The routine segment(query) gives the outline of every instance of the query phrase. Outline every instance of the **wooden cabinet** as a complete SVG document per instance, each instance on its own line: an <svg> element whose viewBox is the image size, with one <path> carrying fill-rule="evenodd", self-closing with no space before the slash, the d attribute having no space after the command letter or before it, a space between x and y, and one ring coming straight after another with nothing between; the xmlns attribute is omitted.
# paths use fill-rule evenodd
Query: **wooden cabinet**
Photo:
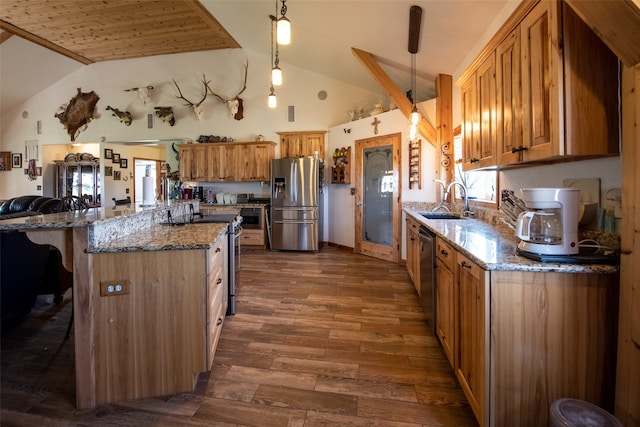
<svg viewBox="0 0 640 427"><path fill-rule="evenodd" d="M277 132L280 136L280 158L312 157L317 152L319 159L325 159L325 131L305 131L303 132Z"/></svg>
<svg viewBox="0 0 640 427"><path fill-rule="evenodd" d="M617 58L598 37L575 13L566 3L554 0L542 0L538 2L523 2L471 65L462 75L458 83L461 87L464 170L540 161L575 159L618 155L618 79ZM487 143L491 137L495 137L494 155L490 157ZM496 95L494 104L491 99L493 83ZM492 64L495 71L492 84Z"/></svg>
<svg viewBox="0 0 640 427"><path fill-rule="evenodd" d="M351 182L350 178L351 168L351 146L348 147L336 148L332 156L333 162L331 176L331 184L350 184Z"/></svg>
<svg viewBox="0 0 640 427"><path fill-rule="evenodd" d="M522 134L522 93L520 89L521 76L520 67L520 51L521 47L520 34L520 28L515 28L496 49L496 86L497 98L496 102L497 112L496 116L497 122L497 140L496 147L498 164L507 164L516 163L521 160Z"/></svg>
<svg viewBox="0 0 640 427"><path fill-rule="evenodd" d="M91 351L95 358L95 366L89 376L95 379L95 404L180 393L194 390L199 373L210 370L226 312L228 283L226 271L227 241L225 233L220 233L210 249L197 249L90 254L91 276L95 289L86 296L92 311L91 333L94 338L94 347ZM102 290L110 284L121 284L124 288L121 295L110 295Z"/></svg>
<svg viewBox="0 0 640 427"><path fill-rule="evenodd" d="M239 145L224 144L207 144L208 160L206 175L206 181L215 182L233 182L238 180L238 157Z"/></svg>
<svg viewBox="0 0 640 427"><path fill-rule="evenodd" d="M407 215L406 220L406 265L407 271L418 294L421 295L420 284L420 271L419 267L420 259L419 223L414 219Z"/></svg>
<svg viewBox="0 0 640 427"><path fill-rule="evenodd" d="M488 371L488 324L489 326L487 311L489 305L485 298L489 295L485 288L488 281L488 273L460 253L456 253L456 271L458 299L458 317L457 344L455 355L455 372L459 382L475 415L481 426L485 425L486 415L489 409L487 401Z"/></svg>
<svg viewBox="0 0 640 427"><path fill-rule="evenodd" d="M495 165L496 137L496 98L495 75L495 54L489 56L471 76L463 84L461 90L462 94L463 146L462 154L463 166L465 170L475 169Z"/></svg>
<svg viewBox="0 0 640 427"><path fill-rule="evenodd" d="M178 145L180 151L179 158L180 176L182 181L221 182L269 181L270 177L270 164L274 156L275 142L261 142L210 143Z"/></svg>
<svg viewBox="0 0 640 427"><path fill-rule="evenodd" d="M259 144L247 144L242 146L240 150L244 151L240 157L242 161L240 165L240 181L270 181L270 172L271 160L274 158L275 144L269 144L261 143Z"/></svg>
<svg viewBox="0 0 640 427"><path fill-rule="evenodd" d="M618 305L618 275L509 271L486 271L439 237L436 241L436 285L437 335L448 358L452 352L455 374L480 426L502 426L545 427L549 424L548 409L555 400L568 396L591 402L609 411L613 411Z"/></svg>
<svg viewBox="0 0 640 427"><path fill-rule="evenodd" d="M208 153L207 146L203 144L188 144L179 146L180 154L179 164L181 180L186 181L204 181L207 179L208 157Z"/></svg>
<svg viewBox="0 0 640 427"><path fill-rule="evenodd" d="M218 341L222 331L222 326L227 309L228 303L228 246L228 241L225 234L224 238L219 238L211 248L207 250L207 291L206 293L207 307L205 332L206 336L206 359L207 369L211 369L213 362Z"/></svg>
<svg viewBox="0 0 640 427"><path fill-rule="evenodd" d="M454 351L456 343L455 330L455 324L457 309L456 291L457 289L454 272L455 258L455 252L452 247L440 238L436 238L436 333L439 339L452 368L454 368Z"/></svg>

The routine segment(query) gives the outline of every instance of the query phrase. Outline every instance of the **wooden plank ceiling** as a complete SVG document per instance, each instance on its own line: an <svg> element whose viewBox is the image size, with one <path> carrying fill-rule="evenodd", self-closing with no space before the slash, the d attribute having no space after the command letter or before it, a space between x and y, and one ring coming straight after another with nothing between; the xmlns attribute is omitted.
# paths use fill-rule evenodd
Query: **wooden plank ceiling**
<svg viewBox="0 0 640 427"><path fill-rule="evenodd" d="M236 48L241 47L198 0L90 0L1 0L0 5L0 28L86 64L102 61L217 49Z"/></svg>

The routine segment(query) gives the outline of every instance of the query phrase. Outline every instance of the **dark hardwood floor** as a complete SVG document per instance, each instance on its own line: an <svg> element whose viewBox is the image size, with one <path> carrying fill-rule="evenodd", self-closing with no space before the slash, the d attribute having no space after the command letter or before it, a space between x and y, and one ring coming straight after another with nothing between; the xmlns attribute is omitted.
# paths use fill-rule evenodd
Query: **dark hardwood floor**
<svg viewBox="0 0 640 427"><path fill-rule="evenodd" d="M72 302L67 298L59 305L41 300L24 322L1 337L1 426L306 426L476 426L475 420L441 348L425 323L416 293L403 266L355 254L348 250L326 247L318 254L245 250L242 256L241 280L238 291L238 314L226 318L212 371L200 374L195 391L167 396L101 405L91 410L75 410L73 337L68 341L63 340Z"/></svg>

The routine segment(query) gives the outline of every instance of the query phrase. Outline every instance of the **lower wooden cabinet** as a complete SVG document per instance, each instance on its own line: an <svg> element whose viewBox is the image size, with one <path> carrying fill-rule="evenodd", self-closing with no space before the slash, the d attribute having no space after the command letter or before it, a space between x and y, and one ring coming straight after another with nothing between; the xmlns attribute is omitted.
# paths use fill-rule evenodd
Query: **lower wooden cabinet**
<svg viewBox="0 0 640 427"><path fill-rule="evenodd" d="M416 220L409 216L406 216L406 265L407 271L418 294L420 296L421 292L420 287L420 255L419 224Z"/></svg>
<svg viewBox="0 0 640 427"><path fill-rule="evenodd" d="M226 270L227 238L222 233L211 249L173 250L91 254L91 271L93 283L97 284L86 304L92 307L94 320L91 327L94 338L95 365L91 377L95 378L95 404L173 394L194 390L199 373L210 370L226 311L228 286ZM122 294L110 296L100 290L110 283L125 286Z"/></svg>
<svg viewBox="0 0 640 427"><path fill-rule="evenodd" d="M452 353L455 374L480 426L502 426L545 427L549 425L549 408L556 399L570 397L588 401L613 413L615 380L619 276L614 274L600 274L485 270L438 237L436 244L437 288L437 334L447 357Z"/></svg>

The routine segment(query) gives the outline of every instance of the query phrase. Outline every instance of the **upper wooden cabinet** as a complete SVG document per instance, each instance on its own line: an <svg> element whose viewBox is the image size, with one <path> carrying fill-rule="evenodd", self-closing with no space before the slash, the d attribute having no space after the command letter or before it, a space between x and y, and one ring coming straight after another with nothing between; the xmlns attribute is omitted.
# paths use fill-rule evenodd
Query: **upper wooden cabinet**
<svg viewBox="0 0 640 427"><path fill-rule="evenodd" d="M543 0L536 2L523 2L457 82L462 92L463 152L465 170L556 159L598 157L619 154L618 144L619 134L617 58L598 37L575 13L565 2L554 0ZM491 109L492 83L489 79L484 82L479 78L491 79L490 63L494 63L493 84L495 91L495 108ZM482 161L487 155L491 136L495 136L493 160Z"/></svg>
<svg viewBox="0 0 640 427"><path fill-rule="evenodd" d="M496 137L496 119L495 54L491 54L462 85L462 110L464 126L463 131L463 166L464 170L475 169L495 165Z"/></svg>
<svg viewBox="0 0 640 427"><path fill-rule="evenodd" d="M242 152L240 158L242 162L240 166L240 181L269 181L270 177L270 165L271 161L274 157L275 147L275 143L261 143L257 144L246 144L239 148Z"/></svg>
<svg viewBox="0 0 640 427"><path fill-rule="evenodd" d="M255 142L184 144L179 146L180 166L180 176L183 181L214 182L269 181L270 162L274 158L275 142L265 141L267 142Z"/></svg>
<svg viewBox="0 0 640 427"><path fill-rule="evenodd" d="M280 136L280 158L287 158L312 157L317 152L320 159L325 159L325 140L324 142L325 131L306 131L302 132L277 132Z"/></svg>

